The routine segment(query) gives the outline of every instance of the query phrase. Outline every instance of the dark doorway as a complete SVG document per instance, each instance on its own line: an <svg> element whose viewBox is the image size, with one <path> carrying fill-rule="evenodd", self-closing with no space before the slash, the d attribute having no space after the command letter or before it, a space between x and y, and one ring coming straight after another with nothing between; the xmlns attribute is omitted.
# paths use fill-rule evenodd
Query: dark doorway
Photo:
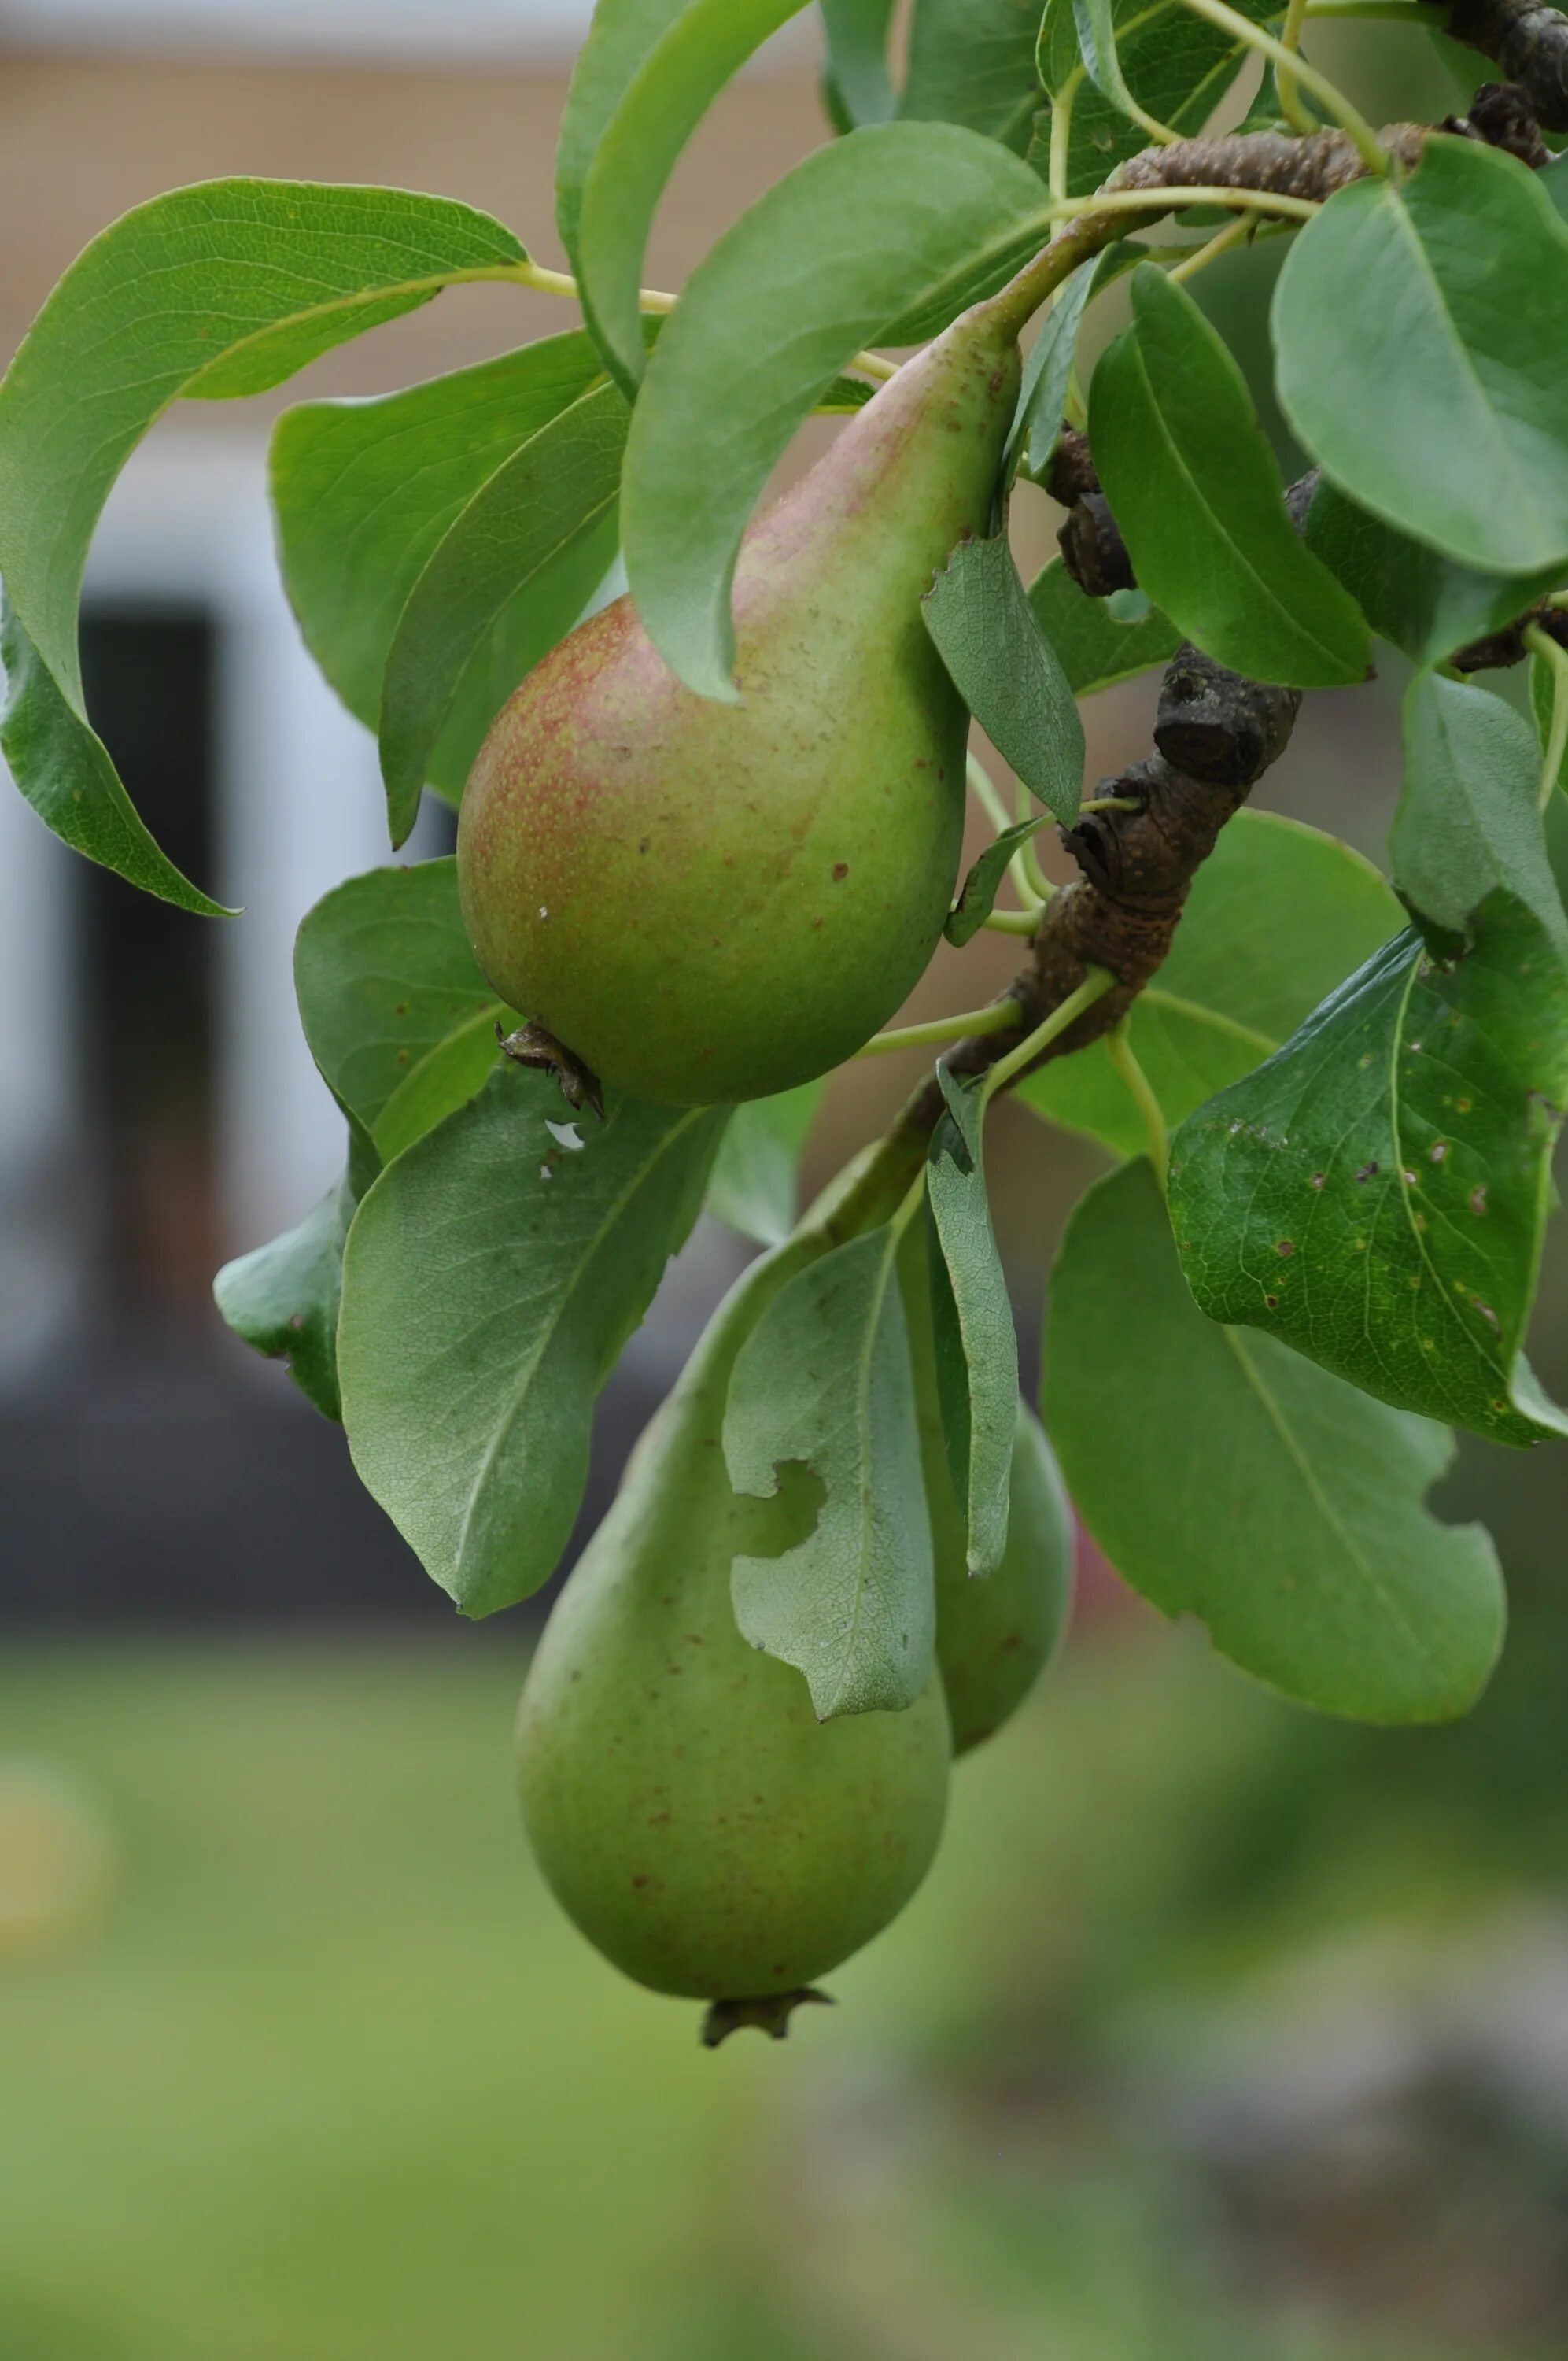
<svg viewBox="0 0 1568 2361"><path fill-rule="evenodd" d="M98 867L79 871L83 1097L93 1137L91 1167L104 1179L96 1217L97 1310L117 1323L208 1323L218 1229L214 1193L214 924L179 911ZM202 609L96 605L82 618L82 657L87 708L136 806L161 847L186 875L210 889L214 873L214 628Z"/></svg>

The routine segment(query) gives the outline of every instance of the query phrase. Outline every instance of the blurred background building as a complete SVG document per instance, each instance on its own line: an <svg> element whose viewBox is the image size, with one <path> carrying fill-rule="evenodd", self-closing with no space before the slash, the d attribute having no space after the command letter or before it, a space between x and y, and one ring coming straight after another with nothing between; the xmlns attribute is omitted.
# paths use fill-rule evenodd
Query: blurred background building
<svg viewBox="0 0 1568 2361"><path fill-rule="evenodd" d="M950 1832L931 1883L788 2043L696 2054L693 2018L625 1984L585 1949L540 1886L513 1825L506 1734L529 1616L463 1627L352 1477L342 1437L224 1333L209 1301L214 1265L298 1219L340 1160L338 1120L299 1038L288 969L298 918L340 877L388 858L373 745L314 674L277 587L264 481L270 418L298 397L369 394L459 366L571 321L550 298L475 288L351 343L265 401L178 407L126 468L93 548L82 634L90 709L161 842L243 918L205 924L167 910L67 853L9 791L0 815L0 2361L1560 2361L1568 2348L1568 1656L1563 1456L1464 1446L1440 1508L1493 1521L1510 1577L1515 1631L1493 1691L1459 1730L1376 1733L1296 1714L1135 1606L1098 1567L1062 1666L1025 1715L957 1776ZM585 0L0 0L0 350L9 351L71 257L116 214L170 186L236 172L396 183L461 196L499 214L551 263L554 138ZM804 21L724 94L682 165L657 222L648 276L675 286L728 220L825 134ZM1380 854L1398 781L1396 679L1313 698L1266 799ZM1027 1369L1054 1240L1099 1153L1001 1104L990 1165ZM742 1249L704 1224L604 1399L586 1522ZM901 1096L911 1072L887 1059L831 1095L807 1161L819 1180ZM1419 34L1356 27L1357 58L1402 114L1450 104ZM1147 750L1151 687L1135 683L1089 708L1091 777ZM1197 282L1245 365L1260 356L1259 249ZM993 937L938 959L915 1006L970 1005L1003 979L1014 954ZM1554 1239L1531 1357L1560 1397L1568 1386L1568 1287ZM1015 527L1026 564L1049 553L1048 504L1020 494ZM428 808L411 855L444 850L451 817Z"/></svg>

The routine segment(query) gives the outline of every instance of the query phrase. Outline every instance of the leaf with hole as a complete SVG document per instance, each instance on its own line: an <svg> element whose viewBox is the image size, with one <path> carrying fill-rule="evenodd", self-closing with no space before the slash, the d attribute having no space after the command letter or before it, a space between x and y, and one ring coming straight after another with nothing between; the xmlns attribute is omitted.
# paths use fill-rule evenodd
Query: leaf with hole
<svg viewBox="0 0 1568 2361"><path fill-rule="evenodd" d="M1154 983L1137 997L1130 1016L1130 1043L1172 1126L1225 1085L1249 1072L1288 1039L1311 1010L1398 928L1405 914L1376 870L1347 845L1290 819L1244 809L1223 829L1213 852L1197 873L1171 951ZM1057 1060L1025 1079L1014 1094L1048 1120L1088 1133L1124 1155L1138 1153L1146 1137L1137 1111L1102 1042Z"/></svg>
<svg viewBox="0 0 1568 2361"><path fill-rule="evenodd" d="M836 1248L790 1280L770 1303L737 1356L724 1421L723 1449L735 1491L772 1498L788 1468L803 1465L824 1488L813 1532L778 1558L736 1557L731 1580L737 1620L746 1639L805 1674L817 1717L906 1708L919 1697L931 1673L935 1631L932 1549L923 1490L909 1345L896 1274L898 1235L890 1224Z"/></svg>
<svg viewBox="0 0 1568 2361"><path fill-rule="evenodd" d="M525 1598L550 1576L565 1546L583 1496L594 1399L699 1211L726 1111L663 1109L611 1098L604 1123L582 1126L580 1148L562 1145L564 1105L554 1077L501 1064L480 1093L389 1164L358 1207L345 1254L338 1353L344 1418L356 1471L433 1576L467 1615L482 1616Z"/></svg>
<svg viewBox="0 0 1568 2361"><path fill-rule="evenodd" d="M1079 811L1085 752L1082 723L1064 673L1025 592L1007 539L1002 535L960 543L921 602L927 628L955 686L999 752L1026 786L1065 825L1071 825Z"/></svg>
<svg viewBox="0 0 1568 2361"><path fill-rule="evenodd" d="M1091 1533L1127 1582L1167 1616L1197 1616L1222 1653L1284 1695L1320 1710L1388 1724L1446 1719L1467 1711L1486 1685L1503 1637L1502 1583L1489 1539L1477 1528L1442 1526L1421 1505L1453 1455L1442 1429L1378 1403L1269 1338L1205 1322L1182 1281L1165 1211L1147 1163L1137 1160L1094 1184L1069 1221L1049 1290L1044 1411L1071 1497Z"/></svg>
<svg viewBox="0 0 1568 2361"><path fill-rule="evenodd" d="M1568 374L1568 227L1532 173L1514 158L1473 140L1432 137L1413 175L1368 177L1339 191L1291 244L1275 291L1272 317L1278 398L1293 434L1338 487L1363 507L1466 566L1520 576L1568 562L1568 427L1561 390Z"/></svg>
<svg viewBox="0 0 1568 2361"><path fill-rule="evenodd" d="M976 1091L963 1086L939 1063L937 1071L946 1107L932 1137L927 1168L930 1297L938 1389L953 1487L967 1529L967 1572L975 1577L992 1575L1001 1564L1008 1536L1009 1492L1018 1393L1017 1351L1011 1305L992 1222L983 1161L983 1107Z"/></svg>
<svg viewBox="0 0 1568 2361"><path fill-rule="evenodd" d="M1288 515L1277 469L1239 367L1189 293L1153 265L1144 263L1132 276L1133 324L1102 357L1090 389L1090 430L1097 470L1126 543L1141 588L1197 645L1217 661L1259 679L1299 686L1339 685L1364 678L1370 655L1365 625L1352 598L1299 541Z"/></svg>
<svg viewBox="0 0 1568 2361"><path fill-rule="evenodd" d="M1509 893L1497 891L1475 913L1472 947L1453 960L1434 959L1413 928L1403 931L1324 1004L1274 1058L1190 1115L1172 1144L1171 1209L1184 1270L1197 1301L1212 1318L1258 1327L1373 1395L1514 1445L1568 1432L1568 1420L1543 1398L1521 1356L1550 1201L1551 1157L1568 1096L1568 973L1558 938Z"/></svg>
<svg viewBox="0 0 1568 2361"><path fill-rule="evenodd" d="M515 236L489 216L455 202L390 190L232 179L179 191L137 207L93 241L58 284L21 345L0 388L0 565L10 608L5 650L11 693L1 741L21 790L66 842L150 891L196 912L218 909L168 862L137 817L84 712L77 645L78 607L89 540L122 465L153 423L179 398L221 399L267 390L343 341L420 306L455 281L503 276L528 258Z"/></svg>

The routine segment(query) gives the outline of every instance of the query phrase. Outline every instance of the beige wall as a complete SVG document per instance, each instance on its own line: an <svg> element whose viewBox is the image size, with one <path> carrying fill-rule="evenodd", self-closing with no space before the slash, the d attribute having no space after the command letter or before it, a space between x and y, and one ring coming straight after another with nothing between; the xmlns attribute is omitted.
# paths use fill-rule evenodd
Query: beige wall
<svg viewBox="0 0 1568 2361"><path fill-rule="evenodd" d="M499 214L543 260L559 263L552 202L553 155L565 73L214 62L0 55L0 344L8 354L60 273L92 236L129 207L173 186L231 173L389 183L456 196ZM746 78L725 93L684 160L656 226L648 273L653 283L680 280L734 214L825 135L814 87L806 75ZM310 375L310 390L377 390L569 324L571 307L554 299L485 289L456 291L412 317L342 349Z"/></svg>

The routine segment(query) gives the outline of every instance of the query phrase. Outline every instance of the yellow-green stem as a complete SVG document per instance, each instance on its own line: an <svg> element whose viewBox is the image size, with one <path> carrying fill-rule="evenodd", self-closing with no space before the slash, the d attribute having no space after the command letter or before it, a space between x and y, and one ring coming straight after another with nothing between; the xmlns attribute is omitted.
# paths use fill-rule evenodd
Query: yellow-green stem
<svg viewBox="0 0 1568 2361"><path fill-rule="evenodd" d="M1167 1125L1158 1099L1131 1046L1127 1019L1124 1017L1105 1037L1111 1060L1133 1099L1144 1126L1149 1157L1163 1194L1166 1187L1168 1158Z"/></svg>
<svg viewBox="0 0 1568 2361"><path fill-rule="evenodd" d="M980 1085L982 1104L987 1104L1003 1087L1029 1066L1057 1038L1113 986L1116 979L1104 968L1090 967L1083 983L1066 998L1013 1049L988 1069ZM1015 1021L1015 1014L1007 1020Z"/></svg>
<svg viewBox="0 0 1568 2361"><path fill-rule="evenodd" d="M1016 1004L1003 1000L976 1010L892 1029L875 1035L853 1055L862 1058L902 1049L938 1045L972 1035L1003 1030L1016 1023Z"/></svg>
<svg viewBox="0 0 1568 2361"><path fill-rule="evenodd" d="M1386 176L1389 160L1378 141L1374 128L1330 79L1300 60L1289 48L1221 0L1182 0L1184 6L1229 33L1236 40L1258 50L1317 97L1330 116L1351 137L1369 172Z"/></svg>
<svg viewBox="0 0 1568 2361"><path fill-rule="evenodd" d="M1282 114L1294 130L1300 134L1309 134L1317 127L1310 114L1300 98L1295 70L1280 67L1277 73L1277 83ZM1288 0L1288 11L1281 33L1281 45L1293 54L1299 51L1307 0Z"/></svg>
<svg viewBox="0 0 1568 2361"><path fill-rule="evenodd" d="M1552 681L1552 705L1538 793L1538 807L1544 813L1562 777L1564 756L1568 752L1568 652L1537 624L1527 625L1523 637L1530 651L1549 666Z"/></svg>

